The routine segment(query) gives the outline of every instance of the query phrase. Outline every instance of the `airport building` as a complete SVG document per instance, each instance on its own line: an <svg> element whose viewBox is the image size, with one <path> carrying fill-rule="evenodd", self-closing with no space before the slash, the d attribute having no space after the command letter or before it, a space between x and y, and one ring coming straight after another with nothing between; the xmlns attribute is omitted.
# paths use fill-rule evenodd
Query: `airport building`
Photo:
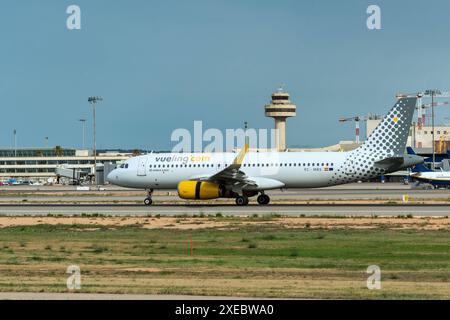
<svg viewBox="0 0 450 320"><path fill-rule="evenodd" d="M31 148L9 149L0 149L0 181L5 181L12 178L18 180L35 180L46 181L49 179L58 178L57 169L70 170L77 174L84 173L86 177L93 176L94 172L94 157L92 151L88 150L68 149L66 148L56 147L54 148ZM97 151L97 163L101 169L103 166L114 166L118 163L129 158L134 153L129 151L105 151Z"/></svg>

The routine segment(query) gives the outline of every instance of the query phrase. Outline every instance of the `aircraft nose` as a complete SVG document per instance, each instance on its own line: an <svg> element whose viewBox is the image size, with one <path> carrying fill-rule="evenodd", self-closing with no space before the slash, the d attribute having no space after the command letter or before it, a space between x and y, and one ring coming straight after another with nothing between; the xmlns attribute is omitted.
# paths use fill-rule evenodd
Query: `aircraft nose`
<svg viewBox="0 0 450 320"><path fill-rule="evenodd" d="M108 175L107 174L106 180L111 183L112 183L118 178L117 173L117 169L112 170Z"/></svg>

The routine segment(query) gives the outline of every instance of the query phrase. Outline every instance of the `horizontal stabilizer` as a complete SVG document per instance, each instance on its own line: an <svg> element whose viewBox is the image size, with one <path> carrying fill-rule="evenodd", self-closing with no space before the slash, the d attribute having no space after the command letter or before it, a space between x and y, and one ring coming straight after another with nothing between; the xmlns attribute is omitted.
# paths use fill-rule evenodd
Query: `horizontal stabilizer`
<svg viewBox="0 0 450 320"><path fill-rule="evenodd" d="M430 169L423 164L419 164L417 165L412 168L412 172L418 173L423 172L432 172L434 171Z"/></svg>
<svg viewBox="0 0 450 320"><path fill-rule="evenodd" d="M394 167L401 166L403 163L404 158L402 157L389 157L375 162L374 166L380 168L384 169L388 169Z"/></svg>
<svg viewBox="0 0 450 320"><path fill-rule="evenodd" d="M423 158L414 154L406 154L408 155L390 157L374 162L374 166L379 168L381 169L385 169L389 171L403 169L416 165L420 164L424 162Z"/></svg>

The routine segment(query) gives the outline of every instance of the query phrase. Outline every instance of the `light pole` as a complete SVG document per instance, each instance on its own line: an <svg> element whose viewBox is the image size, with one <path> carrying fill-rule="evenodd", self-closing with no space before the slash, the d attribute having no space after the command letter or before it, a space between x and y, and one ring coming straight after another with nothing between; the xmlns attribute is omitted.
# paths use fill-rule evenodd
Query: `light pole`
<svg viewBox="0 0 450 320"><path fill-rule="evenodd" d="M431 95L432 103L431 101L432 119L432 169L435 170L435 122L434 102L434 98L437 93L439 93L439 90L434 89L432 90L427 90L425 93L429 95Z"/></svg>
<svg viewBox="0 0 450 320"><path fill-rule="evenodd" d="M431 105L432 111L432 140L433 154L432 165L434 171L435 169L435 127L434 120L435 116L434 111L434 96L435 92L436 91L432 90L431 95L432 101Z"/></svg>
<svg viewBox="0 0 450 320"><path fill-rule="evenodd" d="M45 148L48 148L48 141L49 137L47 135L45 138Z"/></svg>
<svg viewBox="0 0 450 320"><path fill-rule="evenodd" d="M249 143L248 140L247 132L248 128L248 123L246 120L244 123L244 130L245 144L248 144Z"/></svg>
<svg viewBox="0 0 450 320"><path fill-rule="evenodd" d="M82 123L82 148L84 151L85 147L85 129L86 119L79 119L78 121Z"/></svg>
<svg viewBox="0 0 450 320"><path fill-rule="evenodd" d="M13 130L14 140L14 156L17 157L17 130L15 129Z"/></svg>
<svg viewBox="0 0 450 320"><path fill-rule="evenodd" d="M96 146L96 106L97 102L104 100L100 97L99 97L92 96L88 98L88 102L92 105L93 109L93 144L94 164L94 180L96 189L98 188L98 184L96 175L97 173L97 158L96 151L97 153Z"/></svg>

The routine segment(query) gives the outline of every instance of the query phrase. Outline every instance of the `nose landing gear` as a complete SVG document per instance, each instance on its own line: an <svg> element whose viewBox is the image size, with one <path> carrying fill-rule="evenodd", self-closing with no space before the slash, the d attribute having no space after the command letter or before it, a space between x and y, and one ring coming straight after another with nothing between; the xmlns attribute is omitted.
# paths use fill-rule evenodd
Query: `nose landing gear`
<svg viewBox="0 0 450 320"><path fill-rule="evenodd" d="M148 206L152 205L153 201L152 200L153 189L149 189L151 190L148 190L147 194L148 194L147 198L144 199L144 203L147 207Z"/></svg>

